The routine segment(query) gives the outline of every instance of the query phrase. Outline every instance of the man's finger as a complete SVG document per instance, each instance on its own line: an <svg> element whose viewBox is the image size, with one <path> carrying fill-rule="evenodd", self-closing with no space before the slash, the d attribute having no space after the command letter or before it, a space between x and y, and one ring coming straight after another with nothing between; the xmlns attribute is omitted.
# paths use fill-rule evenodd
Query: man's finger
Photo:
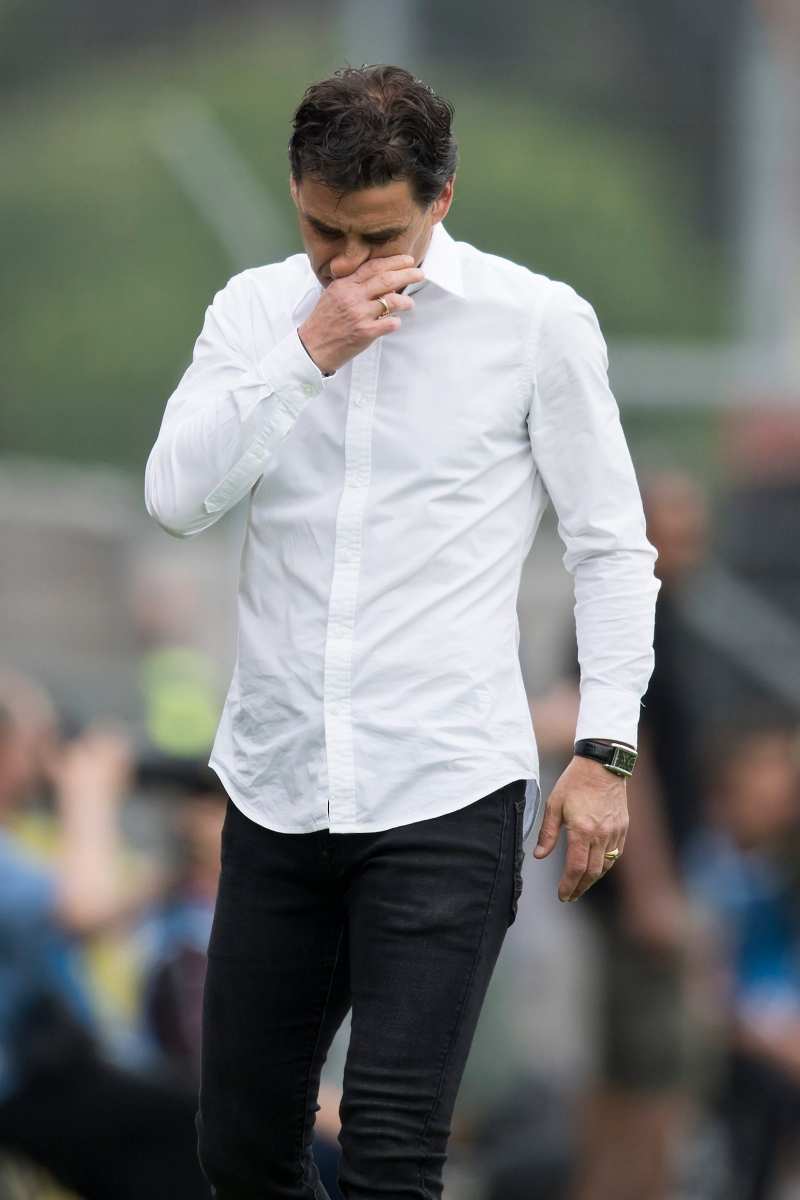
<svg viewBox="0 0 800 1200"><path fill-rule="evenodd" d="M568 897L568 901L575 901L603 876L608 868L613 865L612 860L605 859L605 853L608 847L608 842L604 839L599 842L593 841L589 850L586 869L577 884L572 894Z"/></svg>
<svg viewBox="0 0 800 1200"><path fill-rule="evenodd" d="M360 266L354 273L352 277L355 281L363 282L382 271L407 269L414 266L414 258L410 255L395 255L385 258L377 258L369 259Z"/></svg>
<svg viewBox="0 0 800 1200"><path fill-rule="evenodd" d="M379 337L387 335L400 329L402 324L400 317L396 313L379 320L374 321L374 328L369 330L369 336L375 340Z"/></svg>
<svg viewBox="0 0 800 1200"><path fill-rule="evenodd" d="M370 302L376 306L376 317L385 319L389 316L385 311L381 302L382 299L391 313L402 311L410 311L415 307L413 299L395 292L387 292L385 295Z"/></svg>
<svg viewBox="0 0 800 1200"><path fill-rule="evenodd" d="M603 848L601 872L600 879L612 868L621 856L623 851L627 832L627 823L616 830L606 839L606 843ZM585 881L585 885L580 888L579 895L586 891L594 883L598 881L596 876ZM607 854L615 850L620 851L615 858L608 858Z"/></svg>
<svg viewBox="0 0 800 1200"><path fill-rule="evenodd" d="M364 286L370 298L376 298L380 295L385 295L399 292L413 283L419 282L424 279L424 272L417 268L413 267L400 270L383 270L364 281Z"/></svg>
<svg viewBox="0 0 800 1200"><path fill-rule="evenodd" d="M548 801L546 807L536 846L533 853L535 858L543 858L550 854L555 847L557 843L562 824L561 808Z"/></svg>
<svg viewBox="0 0 800 1200"><path fill-rule="evenodd" d="M567 830L567 853L565 869L558 890L558 897L563 902L570 900L587 869L591 842L589 836L582 831Z"/></svg>

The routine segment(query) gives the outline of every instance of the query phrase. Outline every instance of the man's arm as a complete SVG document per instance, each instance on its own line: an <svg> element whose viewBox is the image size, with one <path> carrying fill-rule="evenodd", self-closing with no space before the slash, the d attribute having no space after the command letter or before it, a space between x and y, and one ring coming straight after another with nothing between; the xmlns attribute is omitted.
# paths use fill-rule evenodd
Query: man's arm
<svg viewBox="0 0 800 1200"><path fill-rule="evenodd" d="M307 405L324 389L325 378L378 338L400 327L398 312L413 308L413 300L399 292L424 276L408 255L367 262L350 277L332 282L303 327L288 334L258 361L246 335L253 321L251 283L246 276L237 276L216 296L195 347L193 361L167 405L159 436L147 462L145 496L148 512L168 533L188 538L210 526L252 488ZM392 316L381 321L378 295L385 295Z"/></svg>
<svg viewBox="0 0 800 1200"><path fill-rule="evenodd" d="M644 516L633 467L608 382L606 349L592 308L568 286L554 282L534 337L530 437L534 460L555 507L565 551L564 562L575 578L575 610L581 678L581 700L575 737L636 745L639 708L653 665L653 619L658 584L653 575L655 552L646 539ZM561 900L576 900L611 864L604 853L623 848L628 821L625 782L597 762L575 757L549 797L535 855L543 858L554 849L562 825L568 832L567 862L558 893Z"/></svg>
<svg viewBox="0 0 800 1200"><path fill-rule="evenodd" d="M238 275L221 291L207 311L204 327L195 347L193 360L168 403L159 435L147 463L144 494L148 512L168 533L186 538L210 526L251 488L304 408L324 387L323 375L304 349L294 330L258 362L244 335L250 327L250 282Z"/></svg>

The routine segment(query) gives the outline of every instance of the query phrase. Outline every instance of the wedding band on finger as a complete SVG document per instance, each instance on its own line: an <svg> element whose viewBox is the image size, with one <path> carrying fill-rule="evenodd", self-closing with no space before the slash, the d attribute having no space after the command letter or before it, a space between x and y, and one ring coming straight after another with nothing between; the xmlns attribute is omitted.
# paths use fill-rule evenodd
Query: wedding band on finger
<svg viewBox="0 0 800 1200"><path fill-rule="evenodd" d="M618 848L604 854L604 858L613 862L617 860L620 856L621 852Z"/></svg>
<svg viewBox="0 0 800 1200"><path fill-rule="evenodd" d="M378 319L382 319L390 314L391 310L384 296L378 296L377 299L381 306L383 310Z"/></svg>

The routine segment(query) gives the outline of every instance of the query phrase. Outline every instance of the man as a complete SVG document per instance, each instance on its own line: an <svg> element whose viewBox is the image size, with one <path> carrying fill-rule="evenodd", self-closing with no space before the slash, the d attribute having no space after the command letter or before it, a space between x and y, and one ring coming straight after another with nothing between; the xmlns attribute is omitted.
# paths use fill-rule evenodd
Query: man
<svg viewBox="0 0 800 1200"><path fill-rule="evenodd" d="M147 508L163 527L179 537L198 533L250 493L239 593L240 655L212 758L231 798L223 839L223 864L207 972L199 1129L201 1162L220 1200L323 1196L310 1154L319 1071L334 1032L352 1005L352 1029L341 1110L341 1188L348 1199L438 1197L453 1104L489 978L519 897L522 841L535 816L536 749L517 659L516 598L520 571L549 494L557 508L575 585L584 692L577 737L634 745L639 703L652 666L653 564L635 479L606 377L605 350L592 309L567 287L451 240L441 225L452 200L457 157L450 105L398 66L344 70L310 88L296 113L290 146L291 184L306 253L236 277L210 307L192 364L171 400L147 469ZM570 844L559 898L575 901L622 852L627 824L624 779L598 761L624 768L625 751L596 744L574 759L549 799L536 854L549 854L563 824Z"/></svg>
<svg viewBox="0 0 800 1200"><path fill-rule="evenodd" d="M149 913L138 932L138 940L145 952L145 1026L151 1040L175 1074L196 1085L200 1063L202 994L208 945L220 871L220 845L227 800L218 778L209 769L183 762L181 775L177 778L182 794L175 810L179 860L159 902Z"/></svg>

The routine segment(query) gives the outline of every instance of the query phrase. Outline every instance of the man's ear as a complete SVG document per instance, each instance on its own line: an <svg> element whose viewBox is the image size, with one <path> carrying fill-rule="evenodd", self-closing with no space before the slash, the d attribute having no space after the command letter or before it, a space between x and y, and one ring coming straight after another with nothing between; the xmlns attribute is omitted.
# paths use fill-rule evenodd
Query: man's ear
<svg viewBox="0 0 800 1200"><path fill-rule="evenodd" d="M293 175L290 175L290 189L293 200L297 208L299 209L298 191L297 183Z"/></svg>
<svg viewBox="0 0 800 1200"><path fill-rule="evenodd" d="M452 202L454 194L454 187L455 175L447 183L440 194L434 202L431 211L432 224L440 223L444 219L448 212Z"/></svg>

